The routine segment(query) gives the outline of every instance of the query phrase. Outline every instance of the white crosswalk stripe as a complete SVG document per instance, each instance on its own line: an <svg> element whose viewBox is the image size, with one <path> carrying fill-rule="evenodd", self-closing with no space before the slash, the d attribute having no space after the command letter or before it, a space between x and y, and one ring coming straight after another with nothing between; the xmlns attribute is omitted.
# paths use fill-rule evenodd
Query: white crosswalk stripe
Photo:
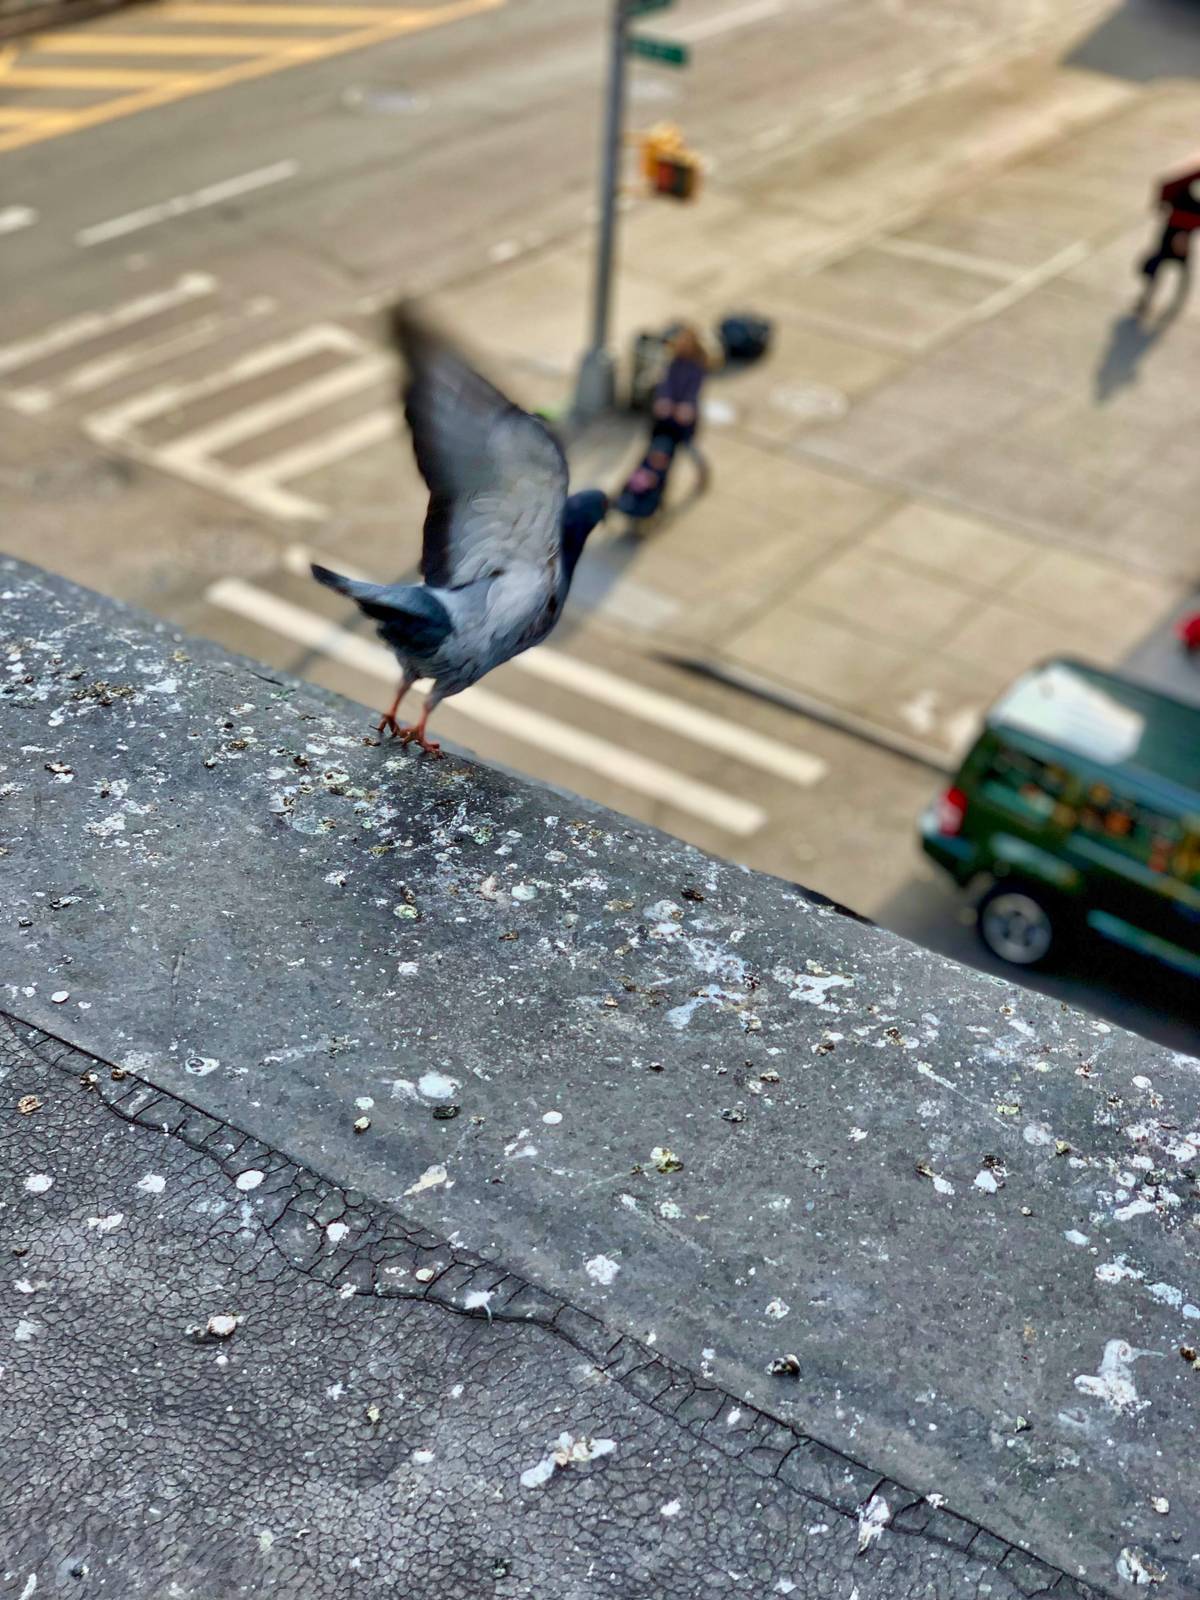
<svg viewBox="0 0 1200 1600"><path fill-rule="evenodd" d="M85 432L100 445L241 502L277 520L300 523L323 518L326 508L290 487L293 482L391 437L400 425L389 390L390 355L340 324L319 322L246 352L246 325L278 308L267 296L244 300L223 293L216 277L204 272L184 272L173 282L106 309L84 312L0 348L0 401L27 415L39 415L69 403L94 403L109 389L115 396L80 418ZM217 366L215 349L236 334L241 348L235 359ZM131 389L142 374L154 374L150 388ZM205 420L188 423L199 409Z"/></svg>
<svg viewBox="0 0 1200 1600"><path fill-rule="evenodd" d="M129 300L105 312L88 312L55 324L36 335L0 348L0 378L10 378L10 382L0 386L0 396L15 409L31 415L48 410L63 397L63 380L12 385L12 377L68 350L77 349L84 357L90 344L116 333L129 333L133 342L125 345L123 353L131 357L141 346L139 333L153 318L187 304L207 301L217 290L217 280L206 273L192 272L181 275L173 285Z"/></svg>
<svg viewBox="0 0 1200 1600"><path fill-rule="evenodd" d="M115 447L195 483L246 502L284 520L320 519L325 508L286 488L286 480L341 458L385 437L397 426L393 407L379 408L302 446L290 447L244 467L232 467L221 461L221 453L314 412L332 402L379 385L391 370L388 356L365 340L335 324L320 324L263 347L218 372L190 382L165 384L84 419L88 435L110 448ZM277 393L223 415L211 423L153 443L144 427L244 381L277 372L319 353L341 357L329 372L281 388Z"/></svg>

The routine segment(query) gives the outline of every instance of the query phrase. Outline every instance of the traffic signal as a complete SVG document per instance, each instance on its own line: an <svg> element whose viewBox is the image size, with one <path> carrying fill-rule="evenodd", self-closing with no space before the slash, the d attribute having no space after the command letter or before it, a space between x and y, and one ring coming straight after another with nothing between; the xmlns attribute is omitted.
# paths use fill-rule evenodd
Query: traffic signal
<svg viewBox="0 0 1200 1600"><path fill-rule="evenodd" d="M674 124L662 123L651 128L641 139L641 159L642 171L653 192L682 200L694 199L698 192L701 170L699 158L685 146L679 129Z"/></svg>

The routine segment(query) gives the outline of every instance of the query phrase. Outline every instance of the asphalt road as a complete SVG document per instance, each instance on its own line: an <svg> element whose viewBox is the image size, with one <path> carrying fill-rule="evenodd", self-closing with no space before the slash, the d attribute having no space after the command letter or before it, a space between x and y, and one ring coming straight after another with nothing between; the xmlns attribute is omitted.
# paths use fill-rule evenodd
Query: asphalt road
<svg viewBox="0 0 1200 1600"><path fill-rule="evenodd" d="M376 705L389 675L363 634L298 574L313 549L386 576L406 571L415 559L420 493L397 449L389 372L374 335L373 311L399 294L463 294L505 260L587 240L593 214L604 9L592 0L454 0L418 13L400 5L266 7L238 0L228 4L163 4L43 36L0 59L0 270L7 313L0 348L0 485L6 548ZM720 853L807 883L936 947L973 955L947 899L920 866L913 825L938 775L878 744L691 677L666 663L665 633L677 644L685 590L611 535L594 548L576 598L576 623L547 651L499 673L470 710L446 707L442 732L486 756L614 805ZM1032 30L1106 8L1030 0L683 0L656 28L688 41L695 57L686 79L644 67L631 80L632 118L686 114L689 137L711 157L713 195L793 160L798 194L824 137L850 137L882 116L915 116L943 79L994 57L998 70ZM582 346L586 312L576 279L557 277L548 253L544 304L525 305L511 327L469 330L521 361L522 330L544 316L563 326L562 349ZM570 383L569 362L526 361L525 392L560 402ZM1149 1030L1159 1008L1072 984L1069 993ZM601 439L594 460L619 460L621 439ZM920 181L937 188L939 155L933 149Z"/></svg>

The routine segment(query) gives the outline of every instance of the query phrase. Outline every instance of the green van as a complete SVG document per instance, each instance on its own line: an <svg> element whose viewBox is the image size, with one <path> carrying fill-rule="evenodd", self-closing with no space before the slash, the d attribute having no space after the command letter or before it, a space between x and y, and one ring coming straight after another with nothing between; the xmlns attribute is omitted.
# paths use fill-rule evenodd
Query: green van
<svg viewBox="0 0 1200 1600"><path fill-rule="evenodd" d="M1084 932L1092 931L1191 975L1200 976L1200 710L1112 674L1069 660L1053 660L1021 677L988 712L983 730L951 785L927 811L920 824L923 847L977 902L979 936L990 951L1007 961L1028 967L1045 962Z"/></svg>

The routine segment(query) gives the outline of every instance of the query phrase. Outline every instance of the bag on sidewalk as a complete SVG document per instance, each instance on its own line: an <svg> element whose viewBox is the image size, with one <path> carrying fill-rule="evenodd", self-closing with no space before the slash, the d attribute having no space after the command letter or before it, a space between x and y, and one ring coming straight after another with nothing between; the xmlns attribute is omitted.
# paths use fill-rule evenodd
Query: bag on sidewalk
<svg viewBox="0 0 1200 1600"><path fill-rule="evenodd" d="M773 332L773 325L769 320L749 313L739 313L728 316L719 323L717 332L727 361L747 364L761 358L769 348Z"/></svg>

